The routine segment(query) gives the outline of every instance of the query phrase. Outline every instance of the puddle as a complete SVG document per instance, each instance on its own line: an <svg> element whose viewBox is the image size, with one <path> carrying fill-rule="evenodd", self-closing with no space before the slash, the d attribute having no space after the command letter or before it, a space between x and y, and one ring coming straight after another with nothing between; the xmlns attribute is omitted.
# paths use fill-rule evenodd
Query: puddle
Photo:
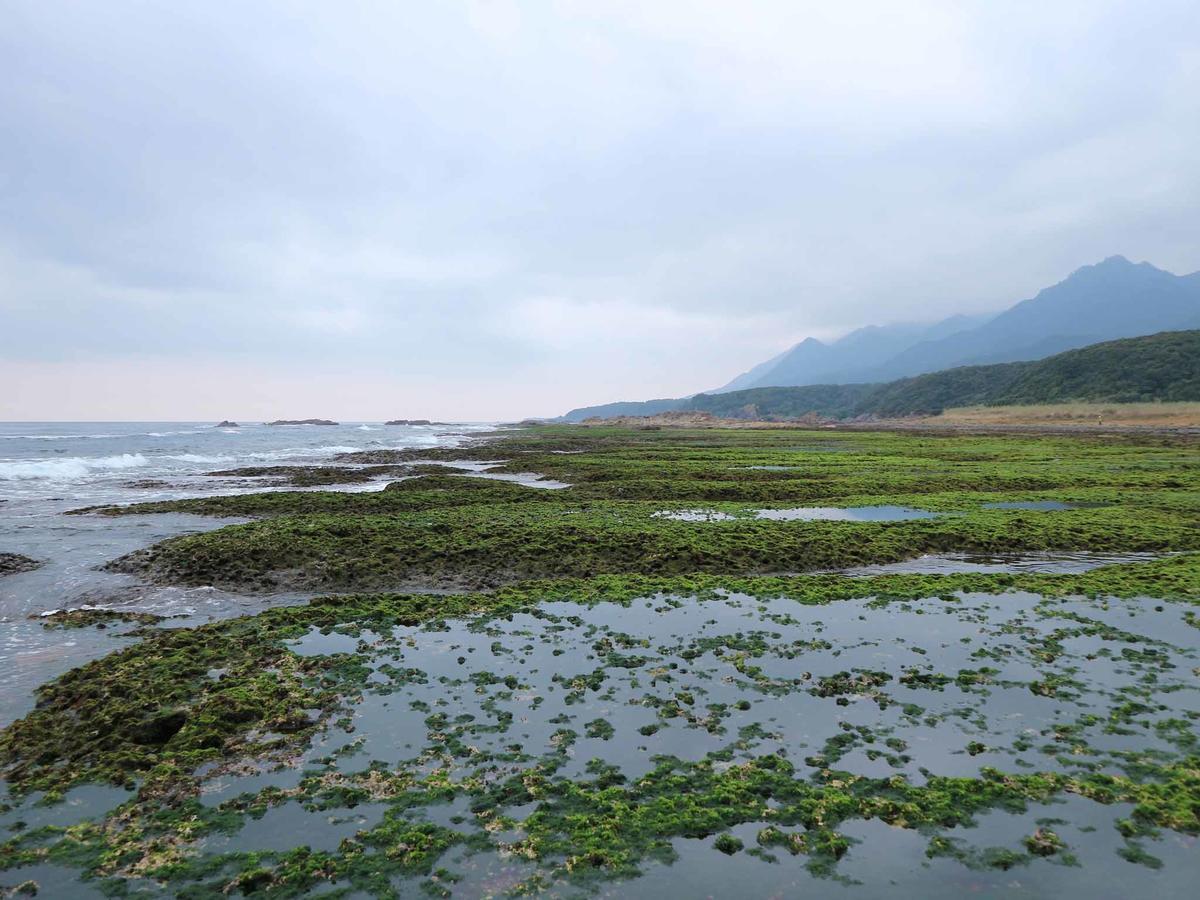
<svg viewBox="0 0 1200 900"><path fill-rule="evenodd" d="M451 461L429 460L418 460L413 464L442 466L451 470L451 474L511 482L526 486L547 489L564 489L572 486L568 483L559 481L544 476L538 473L497 473L490 470L505 464L506 460L485 460L479 461L463 460Z"/></svg>
<svg viewBox="0 0 1200 900"><path fill-rule="evenodd" d="M889 505L845 508L831 507L801 507L786 509L758 509L755 514L755 518L779 521L845 521L868 522L899 521L939 518L944 514L913 508Z"/></svg>
<svg viewBox="0 0 1200 900"><path fill-rule="evenodd" d="M1031 573L1062 574L1083 573L1106 565L1149 562L1163 557L1159 553L1128 553L1124 554L1081 552L1038 552L1022 554L931 554L893 563L876 564L826 571L855 576L868 576L903 573L922 574L948 574L974 572L985 573Z"/></svg>
<svg viewBox="0 0 1200 900"><path fill-rule="evenodd" d="M426 823L460 832L468 844L450 847L435 863L458 880L445 882L454 896L490 896L540 873L555 896L577 892L547 869L503 850L554 809L557 784L595 778L597 760L632 784L669 758L733 766L774 753L786 757L801 780L816 779L824 769L923 784L929 774L976 777L988 766L1004 771L1132 774L1147 753L1168 761L1191 752L1200 699L1192 671L1200 662L1200 632L1184 623L1185 606L1140 599L1043 598L1017 592L1002 595L970 594L885 604L860 599L819 606L733 595L709 600L657 597L591 607L556 601L526 613L358 634L312 631L289 646L302 656L355 652L369 671L362 693L292 765L276 770L202 775L204 805L216 806L240 795L288 791L291 798L187 849L212 871L234 852L282 853L298 845L331 852L390 822ZM664 838L674 862L637 859L642 875L601 889L622 896L895 895L948 898L965 894L1091 898L1155 884L1166 896L1183 895L1195 873L1195 839L1166 831L1144 849L1164 863L1155 872L1117 855L1126 843L1114 825L1130 808L1065 796L1022 813L987 811L969 828L943 829L962 859L925 856L931 833L854 819L838 828L852 842L832 881L807 870L805 856L758 846L757 835L771 820L743 822L730 831L745 847L729 856L713 848L715 836ZM1048 816L1084 871L1032 855L1014 869L970 868L960 860L986 859L990 847L1021 852L1022 840ZM477 815L483 792L538 767L547 788L534 799L499 804L505 821L487 829ZM379 787L384 772L436 778L437 792L388 794ZM128 794L73 799L63 817L92 817ZM394 882L400 894L417 893L421 878ZM369 787L370 799L350 802L354 785ZM1137 715L1119 712L1136 696Z"/></svg>
<svg viewBox="0 0 1200 900"><path fill-rule="evenodd" d="M362 643L368 645L379 637L375 632L365 631L358 637L334 631L323 632L318 629L313 629L307 634L298 640L287 643L287 647L295 654L301 656L316 656L355 653Z"/></svg>
<svg viewBox="0 0 1200 900"><path fill-rule="evenodd" d="M653 517L668 519L675 521L698 522L731 521L737 519L734 515L714 510L694 509L693 510L661 511L653 513Z"/></svg>
<svg viewBox="0 0 1200 900"><path fill-rule="evenodd" d="M839 508L835 507L801 507L777 509L752 509L754 519L780 521L835 521L880 522L939 518L945 514L912 508L892 505ZM697 508L684 510L665 510L653 513L655 517L678 521L701 522L733 521L740 517L734 514L710 509Z"/></svg>
<svg viewBox="0 0 1200 900"><path fill-rule="evenodd" d="M1102 502L1068 502L1052 500L1040 500L1038 501L1011 501L984 503L980 508L990 510L1058 511L1107 508L1115 504Z"/></svg>

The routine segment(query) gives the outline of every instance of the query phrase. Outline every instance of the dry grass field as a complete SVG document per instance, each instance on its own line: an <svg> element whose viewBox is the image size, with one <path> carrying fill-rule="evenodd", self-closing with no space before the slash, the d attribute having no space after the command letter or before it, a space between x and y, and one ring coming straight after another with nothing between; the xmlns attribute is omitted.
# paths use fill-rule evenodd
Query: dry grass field
<svg viewBox="0 0 1200 900"><path fill-rule="evenodd" d="M1175 427L1200 427L1200 402L1149 402L1144 403L1076 403L1018 406L968 407L947 409L940 415L921 420L932 424L961 425L1125 425Z"/></svg>

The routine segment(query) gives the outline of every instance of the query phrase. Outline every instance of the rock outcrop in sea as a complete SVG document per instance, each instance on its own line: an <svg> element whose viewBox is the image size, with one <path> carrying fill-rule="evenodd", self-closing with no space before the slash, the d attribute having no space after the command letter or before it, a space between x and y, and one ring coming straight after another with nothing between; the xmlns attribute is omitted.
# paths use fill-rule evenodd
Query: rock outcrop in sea
<svg viewBox="0 0 1200 900"><path fill-rule="evenodd" d="M7 575L28 571L39 568L44 563L19 554L4 552L0 552L0 577Z"/></svg>

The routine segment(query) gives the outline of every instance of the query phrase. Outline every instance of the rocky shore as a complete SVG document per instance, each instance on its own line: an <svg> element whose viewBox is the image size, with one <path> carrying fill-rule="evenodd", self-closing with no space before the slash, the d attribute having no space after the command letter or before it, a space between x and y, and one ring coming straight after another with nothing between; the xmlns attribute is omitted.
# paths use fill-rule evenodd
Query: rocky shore
<svg viewBox="0 0 1200 900"><path fill-rule="evenodd" d="M61 610L40 623L84 642L100 629L118 648L41 686L35 708L0 732L0 771L12 791L1 867L9 882L40 877L43 895L72 896L57 873L71 870L117 897L150 885L170 896L491 896L500 883L507 895L679 894L682 858L723 896L825 894L823 886L873 879L881 895L934 896L945 884L975 883L1004 892L1018 878L1071 878L1080 896L1124 896L1151 871L1167 896L1187 896L1200 820L1196 719L1187 700L1199 659L1200 543L1195 500L1200 482L1193 446L1152 436L977 435L629 425L534 428L455 448L368 451L337 460L392 468L385 491L275 490L92 509L107 516L181 512L250 520L171 538L107 564L151 583L226 588L245 595L316 589L328 595L200 625L160 624L134 608ZM364 470L340 465L227 469L225 477L318 478ZM1023 569L1003 560L1054 555L1109 557L1088 568ZM924 865L876 871L898 844ZM527 472L569 486L550 491L529 485Z"/></svg>

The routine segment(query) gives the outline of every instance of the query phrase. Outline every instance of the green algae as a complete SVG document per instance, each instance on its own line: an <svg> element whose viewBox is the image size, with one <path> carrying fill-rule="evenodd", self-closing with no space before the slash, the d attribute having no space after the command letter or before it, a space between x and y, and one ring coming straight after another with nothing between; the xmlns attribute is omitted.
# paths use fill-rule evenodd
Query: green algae
<svg viewBox="0 0 1200 900"><path fill-rule="evenodd" d="M419 584L469 589L535 578L617 573L674 574L701 572L748 574L833 568L904 560L923 553L1076 550L1127 552L1200 549L1200 458L1188 443L1011 436L936 438L894 434L837 434L797 431L671 431L651 434L617 429L568 430L547 427L432 456L452 460L507 457L498 472L533 472L571 484L566 490L548 491L500 481L444 474L424 474L371 493L289 492L206 498L100 509L105 514L181 511L268 519L173 540L118 562L117 570L143 572L164 581L262 591L298 586L320 589L384 589ZM902 505L956 514L942 519L886 523L754 521L757 508L801 505ZM985 502L1049 500L1093 506L1052 512L984 509ZM723 521L679 522L657 514L703 499ZM416 459L412 451L399 451L391 462ZM379 450L359 462L382 460ZM753 467L784 466L782 472Z"/></svg>
<svg viewBox="0 0 1200 900"><path fill-rule="evenodd" d="M99 780L132 785L136 776L158 769L170 773L192 768L206 760L250 753L281 753L308 739L338 706L344 693L360 690L368 673L348 655L297 657L287 645L313 628L329 628L346 623L377 629L479 613L505 615L551 601L627 603L637 597L661 595L716 597L733 592L764 598L785 597L807 606L865 597L894 601L961 592L1027 591L1051 598L1075 595L1152 596L1195 602L1200 599L1200 554L1187 554L1147 563L1105 567L1076 575L895 575L850 579L836 575L759 578L700 576L674 578L617 577L529 583L488 594L338 596L200 627L149 632L139 643L71 671L39 689L38 708L0 733L0 772L17 789L60 790L78 781ZM870 673L846 674L846 684L830 682L815 692L875 691L878 687ZM602 672L562 678L576 690L599 689ZM1059 678L1034 684L1049 692L1066 686ZM980 676L973 669L963 680L973 682Z"/></svg>
<svg viewBox="0 0 1200 900"><path fill-rule="evenodd" d="M289 898L314 890L391 897L416 884L437 896L455 892L462 860L487 850L527 866L515 893L629 877L676 856L674 841L691 840L740 860L792 854L814 875L833 878L856 844L850 824L871 820L929 835L928 853L985 870L1071 863L1076 849L1044 823L1013 847L972 847L958 836L980 815L1077 797L1103 805L1128 805L1116 827L1128 862L1161 865L1142 845L1162 831L1200 834L1200 765L1191 710L1170 708L1174 659L1161 642L1096 617L1118 598L1152 597L1186 606L1200 602L1200 555L1197 551L1196 454L1184 443L805 434L785 431L742 434L543 429L504 441L510 471L535 471L575 485L555 492L454 475L408 479L379 494L285 493L193 501L190 511L260 516L265 520L159 546L150 569L171 580L278 586L289 568L324 587L384 585L412 577L497 587L487 593L343 595L196 628L144 631L141 642L67 674L40 689L38 708L0 734L0 768L16 796L43 790L51 802L77 784L100 780L137 790L100 821L17 830L0 848L0 870L48 862L71 866L116 893L135 894L139 878L190 898L245 893ZM859 599L903 617L959 607L981 594L1001 610L1015 591L1042 598L957 664L942 664L936 643L896 640L896 651L914 655L889 670L846 663L815 674L802 671L805 654L842 652L818 633L784 646L771 633L794 620L776 610L755 629L664 644L615 628L585 634L594 659L584 664L556 648L553 680L477 668L468 675L414 669L385 637L394 627L424 624L431 633L464 616L486 636L478 651L499 662L529 649L491 625L562 602L590 606L652 598L661 611L736 596L816 607ZM459 710L437 694L406 702L429 744L398 766L375 759L366 734L331 747L287 788L268 787L210 806L197 799L210 774L264 761L293 767L306 748L336 729L351 733L355 707L368 700L412 697L415 686L483 695L475 712ZM919 552L1061 548L1174 551L1165 558L1072 574L776 575L762 573L905 558ZM384 812L332 849L203 851L205 842L290 803L307 812L383 804ZM961 514L941 520L892 524L754 522L746 502L908 503ZM850 716L792 761L784 751L763 753L778 736L771 721L744 719L769 697L792 693ZM1018 689L1031 703L1073 705L1077 712L1003 744L983 735L989 692ZM657 754L649 771L631 775L599 758L574 766L572 756L590 741L616 754L629 742L650 747L680 731L729 743L693 760ZM955 754L981 767L970 777L899 772L923 760L900 727L932 729L947 721L963 723ZM566 710L548 720L545 748L525 746L509 733L517 696L536 710L548 695ZM1085 705L1077 666L1084 661L1119 666L1128 677L1099 704ZM1047 512L980 510L994 499L1112 500L1125 496L1120 507ZM694 499L733 515L728 522L673 523L653 513ZM690 668L717 659L746 699L716 698ZM592 709L615 701L620 677L635 691L641 720ZM857 756L896 774L877 778L845 770ZM448 451L445 459L495 458L494 446ZM1033 663L1030 675L1006 676L1001 669L1016 654ZM380 456L352 461L389 466L415 460ZM420 817L446 806L458 812L433 822ZM1097 747L1097 735L1115 735L1126 743ZM742 465L789 466L786 471L737 470ZM916 690L924 707L891 697ZM584 627L569 615L546 628ZM1070 601L1095 597L1094 611Z"/></svg>
<svg viewBox="0 0 1200 900"><path fill-rule="evenodd" d="M164 621L164 616L140 611L99 608L77 608L79 609L59 610L29 618L39 621L45 629L72 629L90 627L96 627L102 629L115 624L133 624L143 626L151 626Z"/></svg>
<svg viewBox="0 0 1200 900"><path fill-rule="evenodd" d="M547 491L510 482L447 474L444 467L434 466L419 476L389 483L384 490L358 493L323 491L253 493L137 503L120 506L95 506L72 510L71 515L94 514L109 516L134 515L175 512L224 517L268 517L285 515L332 514L368 515L406 512L476 504L512 503L547 499Z"/></svg>
<svg viewBox="0 0 1200 900"><path fill-rule="evenodd" d="M1049 516L987 512L972 517L887 523L737 521L699 524L656 519L654 505L601 503L578 508L546 503L473 506L389 515L327 515L283 516L175 538L121 559L110 567L117 571L144 573L164 582L255 590L306 587L316 589L378 589L418 583L485 587L537 578L567 578L584 574L658 574L713 573L749 575L836 568L904 560L923 553L1076 550L1135 552L1200 549L1200 531L1191 520L1160 513L1109 509Z"/></svg>
<svg viewBox="0 0 1200 900"><path fill-rule="evenodd" d="M1012 773L988 766L972 777L926 776L920 784L902 775L878 778L837 770L837 753L882 741L899 755L906 745L879 727L854 726L809 772L779 753L751 753L755 742L768 737L761 727L744 727L731 748L693 760L659 756L650 772L632 777L595 759L582 778L562 771L579 736L566 714L549 719L556 727L545 755L482 753L468 743L480 726L475 716L446 708L426 716L426 726L441 744L427 759L442 761L427 776L422 766L373 762L360 772L314 771L286 791L272 787L207 808L190 797L196 782L188 771L149 773L137 795L100 824L29 830L0 847L0 868L57 860L119 885L135 874L206 896L249 888L268 896L291 896L319 885L393 897L394 877L432 876L450 849L499 850L537 867L526 887L566 881L586 886L602 879L633 877L650 863L674 859L673 839L709 839L716 850L739 848L729 829L760 822L759 850L779 849L802 858L807 869L819 877L838 877L839 861L854 848L844 829L855 821L877 820L898 828L932 832L931 851L967 865L1002 870L1060 853L1044 835L1023 850L972 847L939 832L968 827L976 816L993 810L1016 812L1069 795L1130 807L1125 855L1139 862L1137 839L1154 836L1157 829L1200 832L1200 761L1194 755L1138 761L1135 774L1115 775L1099 771ZM332 850L229 851L209 856L197 854L194 844L218 833L236 833L239 821L284 803L326 809L385 802L385 815ZM386 655L388 645L375 638L387 623L429 620L436 635L440 616L461 598L337 598L259 615L258 629L236 628L230 634L243 642L254 630L275 630L281 644L294 646L313 626L333 627ZM653 660L664 649L645 645L635 632L585 629L582 633L608 669L638 679L653 671L672 679L680 673ZM707 645L704 652L740 672L747 659L765 660L776 648L764 634L743 631ZM351 653L338 652L300 657L322 664L321 679L342 679L334 691L344 700L369 681ZM509 621L521 607L541 618L543 606L493 607L471 624L493 655L512 656L515 646L493 624ZM824 702L887 683L876 671L847 671L813 683L833 685ZM470 814L444 825L414 820L410 811L461 800L468 801ZM483 670L459 682L473 690L520 691L523 680ZM869 591L904 586L919 593L946 578L854 580ZM1119 657L1134 668L1162 668L1155 645L1134 645ZM676 715L700 703L700 693L668 680ZM1029 608L1053 626L1065 611L1044 600ZM605 679L587 671L563 682L601 691ZM1115 641L1141 640L1135 632L1109 627L1103 636ZM411 683L430 683L431 675L409 668L401 676ZM452 892L456 875L446 871L434 883ZM604 740L602 720L591 720L585 730ZM545 626L552 631L573 620L550 617ZM979 670L969 670L966 688L979 687ZM971 619L957 604L929 601ZM774 612L763 624L779 627L785 616ZM1038 635L1025 638L1031 654L1039 652ZM674 652L690 654L695 642L681 641ZM221 640L219 629L207 628L208 645ZM662 596L659 609L680 608ZM810 641L816 653L837 652ZM450 759L461 771L451 778ZM1086 624L1077 612L1068 621Z"/></svg>

